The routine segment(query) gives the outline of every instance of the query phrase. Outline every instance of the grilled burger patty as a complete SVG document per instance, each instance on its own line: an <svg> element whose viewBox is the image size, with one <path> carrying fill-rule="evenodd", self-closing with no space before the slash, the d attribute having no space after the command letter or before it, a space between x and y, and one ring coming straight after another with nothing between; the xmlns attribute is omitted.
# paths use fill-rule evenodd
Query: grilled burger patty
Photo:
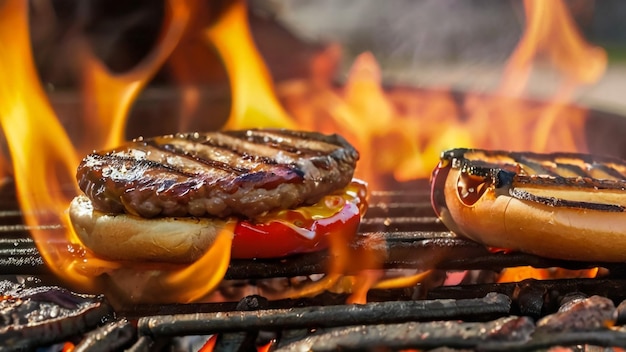
<svg viewBox="0 0 626 352"><path fill-rule="evenodd" d="M77 171L77 179L80 188L92 201L94 209L107 213L128 213L146 218L162 216L173 217L210 215L220 217L239 215L251 218L275 209L283 209L316 203L323 195L347 186L352 179L359 153L341 136L277 129L256 129L251 130L180 134L144 139L140 138L113 150L93 153L84 158Z"/></svg>

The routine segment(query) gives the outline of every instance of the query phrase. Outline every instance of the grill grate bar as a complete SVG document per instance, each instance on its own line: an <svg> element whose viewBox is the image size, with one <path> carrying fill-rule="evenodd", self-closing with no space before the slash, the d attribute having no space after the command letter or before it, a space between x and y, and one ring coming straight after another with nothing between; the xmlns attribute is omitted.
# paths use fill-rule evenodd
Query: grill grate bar
<svg viewBox="0 0 626 352"><path fill-rule="evenodd" d="M528 280L512 283L482 284L438 287L428 291L426 299L468 299L482 297L487 292L491 293L495 292L506 295L512 299L512 314L519 314L535 318L539 318L557 310L562 306L566 297L570 297L574 294L583 297L600 296L617 303L626 300L626 280L622 279L560 279L558 280ZM583 319L578 315L577 320Z"/></svg>
<svg viewBox="0 0 626 352"><path fill-rule="evenodd" d="M12 210L1 210L0 213L0 218L12 217L21 218L22 214L22 211L20 210L14 209Z"/></svg>
<svg viewBox="0 0 626 352"><path fill-rule="evenodd" d="M93 330L86 334L79 344L75 345L74 351L92 351L105 350L110 351L119 350L136 339L136 330L132 323L125 319L121 319L107 324Z"/></svg>
<svg viewBox="0 0 626 352"><path fill-rule="evenodd" d="M4 225L0 226L0 233L24 233L22 232L28 233L29 231L36 230L46 231L51 230L60 230L65 227L59 224L49 225L43 225L31 226L23 224L15 224L13 225Z"/></svg>
<svg viewBox="0 0 626 352"><path fill-rule="evenodd" d="M446 229L439 219L434 216L426 216L422 217L385 217L367 218L363 219L360 227L361 231L367 232L384 230L401 231L409 231L419 229L422 231L446 231Z"/></svg>
<svg viewBox="0 0 626 352"><path fill-rule="evenodd" d="M370 350L380 346L394 350L415 349L429 349L444 346L456 349L469 349L483 351L513 351L517 352L536 351L556 346L565 346L588 345L608 347L626 347L626 332L606 329L580 332L573 331L549 334L534 334L535 326L530 318L512 316L484 323L469 322L439 321L422 323L416 322L397 324L360 325L333 329L313 335L290 344L284 344L274 351L282 352L311 350L320 351L353 350Z"/></svg>
<svg viewBox="0 0 626 352"><path fill-rule="evenodd" d="M209 302L178 304L123 304L118 310L119 315L135 320L143 317L169 315L187 315L199 313L211 313L237 311L252 311L262 309L278 312L289 309L305 307L338 306L344 305L349 297L348 293L337 293L325 291L314 296L308 297L293 298L271 299L258 295L248 295L238 300L234 299L217 302ZM368 302L403 301L412 300L419 296L420 291L418 287L412 288L384 289L373 289L368 292Z"/></svg>
<svg viewBox="0 0 626 352"><path fill-rule="evenodd" d="M151 348L154 343L154 340L148 336L142 336L138 338L138 339L131 347L125 350L127 352L140 352L151 351Z"/></svg>
<svg viewBox="0 0 626 352"><path fill-rule="evenodd" d="M469 348L482 350L482 345L489 341L498 339L517 341L528 337L533 329L533 323L527 317L506 317L487 323L474 323L447 321L439 321L422 323L414 322L395 324L360 325L334 329L302 339L296 342L279 347L276 351L286 352L295 351L320 351L353 350L371 350L383 346L392 350L413 349L429 349L444 346L451 348ZM516 334L506 334L511 332L512 327L516 327ZM485 334L486 330L490 334Z"/></svg>
<svg viewBox="0 0 626 352"><path fill-rule="evenodd" d="M140 318L137 324L140 334L152 336L169 336L200 335L224 332L290 328L332 327L359 324L386 323L427 320L460 319L469 317L486 319L509 314L511 301L507 295L489 294L482 298L465 300L409 301L399 301L377 302L360 305L347 305L325 306L274 310L241 311L227 312L163 315Z"/></svg>
<svg viewBox="0 0 626 352"><path fill-rule="evenodd" d="M367 212L367 217L386 217L393 216L404 217L429 216L431 217L435 215L430 202L423 201L421 202L382 202L374 203L370 202Z"/></svg>
<svg viewBox="0 0 626 352"><path fill-rule="evenodd" d="M568 269L582 269L600 266L607 268L616 273L626 272L626 265L618 263L591 263L549 259L521 253L491 253L482 246L474 242L459 238L447 231L407 231L387 232L361 232L352 245L356 248L372 248L372 243L378 244L379 248L374 248L385 253L385 268L460 270L476 270L483 269L496 271L509 267L531 265L538 268L560 267ZM226 275L226 279L238 279L286 277L324 273L331 254L325 251L282 259L252 260L232 260ZM45 266L32 238L0 238L0 274L35 274L48 273L49 269Z"/></svg>
<svg viewBox="0 0 626 352"><path fill-rule="evenodd" d="M374 200L381 199L410 199L419 198L430 199L430 189L428 186L429 182L422 180L417 180L413 186L408 186L403 189L397 190L380 190L376 189L370 191L370 198Z"/></svg>

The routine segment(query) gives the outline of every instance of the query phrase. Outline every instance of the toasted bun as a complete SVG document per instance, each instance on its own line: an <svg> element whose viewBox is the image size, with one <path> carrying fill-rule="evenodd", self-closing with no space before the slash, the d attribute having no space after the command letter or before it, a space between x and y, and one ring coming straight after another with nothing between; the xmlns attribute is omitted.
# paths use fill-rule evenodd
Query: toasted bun
<svg viewBox="0 0 626 352"><path fill-rule="evenodd" d="M549 190L530 189L524 190L531 194L542 192L542 196L552 193L555 200L569 202L569 204L547 204L531 199L521 199L510 194L498 193L493 185L489 186L475 203L469 205L463 202L458 190L458 184L462 171L452 168L446 178L444 187L445 205L440 210L441 219L452 231L489 246L511 249L546 257L570 260L609 262L619 262L626 261L626 215L625 211L601 209L602 205L613 204L620 199L622 203L626 201L624 194L619 194L615 191L570 188ZM601 203L597 210L592 207L577 207L570 204L589 203L591 200Z"/></svg>
<svg viewBox="0 0 626 352"><path fill-rule="evenodd" d="M80 195L71 202L69 210L70 219L75 232L85 246L103 259L135 261L152 261L176 263L191 263L198 259L213 243L219 231L226 224L225 220L202 218L160 218L146 219L127 214L106 214L93 209L91 201L85 196Z"/></svg>

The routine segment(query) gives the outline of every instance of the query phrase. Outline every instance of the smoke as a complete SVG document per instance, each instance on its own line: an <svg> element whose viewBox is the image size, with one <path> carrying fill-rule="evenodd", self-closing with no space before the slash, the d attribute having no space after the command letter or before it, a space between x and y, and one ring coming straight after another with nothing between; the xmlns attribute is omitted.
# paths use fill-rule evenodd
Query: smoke
<svg viewBox="0 0 626 352"><path fill-rule="evenodd" d="M522 4L506 1L474 0L393 0L383 1L341 0L293 0L282 3L277 16L289 28L305 38L318 41L332 41L339 42L347 53L355 55L364 51L370 51L383 63L416 65L441 61L473 63L480 62L503 62L510 54L521 34L522 16L518 8Z"/></svg>

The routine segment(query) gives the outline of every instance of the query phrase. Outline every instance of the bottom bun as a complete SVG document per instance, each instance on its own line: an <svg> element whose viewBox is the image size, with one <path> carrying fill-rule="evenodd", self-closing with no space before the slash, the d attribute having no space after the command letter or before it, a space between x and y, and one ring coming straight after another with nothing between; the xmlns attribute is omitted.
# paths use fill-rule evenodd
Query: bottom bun
<svg viewBox="0 0 626 352"><path fill-rule="evenodd" d="M127 214L109 214L94 210L90 199L82 195L73 199L70 205L69 212L71 222L75 232L84 245L97 255L103 259L127 261L147 261L177 263L191 263L199 259L214 242L218 233L226 224L226 220L202 218L159 218L147 219Z"/></svg>

